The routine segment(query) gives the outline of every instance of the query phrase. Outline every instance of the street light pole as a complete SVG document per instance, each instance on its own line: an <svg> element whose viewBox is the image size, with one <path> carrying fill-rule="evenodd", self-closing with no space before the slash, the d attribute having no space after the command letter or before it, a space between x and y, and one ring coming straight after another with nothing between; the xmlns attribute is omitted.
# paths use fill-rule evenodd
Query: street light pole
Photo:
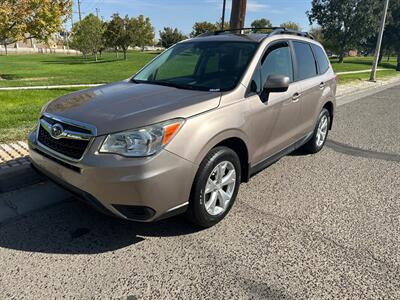
<svg viewBox="0 0 400 300"><path fill-rule="evenodd" d="M222 32L224 30L225 22L225 16L226 4L226 0L223 0L223 8L222 15L221 24L221 28Z"/></svg>
<svg viewBox="0 0 400 300"><path fill-rule="evenodd" d="M385 1L385 5L383 14L380 27L380 31L379 31L377 43L375 51L373 67L372 68L370 77L370 81L375 82L376 82L376 74L380 55L382 42L385 26L388 8L389 4L389 0L383 0Z"/></svg>

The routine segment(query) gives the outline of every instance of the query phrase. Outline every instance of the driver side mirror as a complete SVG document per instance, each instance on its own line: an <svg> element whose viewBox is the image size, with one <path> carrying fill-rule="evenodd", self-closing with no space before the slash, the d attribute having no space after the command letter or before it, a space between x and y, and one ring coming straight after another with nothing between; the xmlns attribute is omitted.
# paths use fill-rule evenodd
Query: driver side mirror
<svg viewBox="0 0 400 300"><path fill-rule="evenodd" d="M264 87L265 90L270 93L273 92L285 92L288 90L290 82L290 78L288 76L278 75L269 75L265 84Z"/></svg>

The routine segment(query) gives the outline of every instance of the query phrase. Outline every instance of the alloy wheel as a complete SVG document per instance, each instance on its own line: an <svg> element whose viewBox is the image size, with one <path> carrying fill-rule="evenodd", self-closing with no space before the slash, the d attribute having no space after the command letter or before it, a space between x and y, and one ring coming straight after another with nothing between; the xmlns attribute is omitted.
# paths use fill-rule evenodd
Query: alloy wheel
<svg viewBox="0 0 400 300"><path fill-rule="evenodd" d="M210 215L215 216L219 215L224 213L228 207L234 193L236 184L236 171L234 166L231 162L227 161L222 161L215 167L208 178L205 189L205 201L204 201L206 210Z"/></svg>

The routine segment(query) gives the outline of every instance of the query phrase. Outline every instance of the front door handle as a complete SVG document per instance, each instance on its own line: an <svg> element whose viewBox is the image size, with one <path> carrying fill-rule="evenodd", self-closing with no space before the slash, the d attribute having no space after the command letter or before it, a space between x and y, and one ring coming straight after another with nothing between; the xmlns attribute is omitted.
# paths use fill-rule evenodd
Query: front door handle
<svg viewBox="0 0 400 300"><path fill-rule="evenodd" d="M298 102L301 96L301 94L299 93L295 93L292 97L293 102Z"/></svg>

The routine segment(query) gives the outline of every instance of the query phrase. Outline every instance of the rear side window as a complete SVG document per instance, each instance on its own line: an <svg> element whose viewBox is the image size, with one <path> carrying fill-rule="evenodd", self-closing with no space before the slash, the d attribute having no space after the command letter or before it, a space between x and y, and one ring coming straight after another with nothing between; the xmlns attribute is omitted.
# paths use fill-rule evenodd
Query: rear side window
<svg viewBox="0 0 400 300"><path fill-rule="evenodd" d="M300 42L293 42L297 63L297 81L303 80L317 76L317 68L313 53L309 44Z"/></svg>
<svg viewBox="0 0 400 300"><path fill-rule="evenodd" d="M320 74L324 74L329 68L329 63L326 55L324 51L321 47L318 46L313 44L312 47L316 58L318 63L319 67Z"/></svg>

